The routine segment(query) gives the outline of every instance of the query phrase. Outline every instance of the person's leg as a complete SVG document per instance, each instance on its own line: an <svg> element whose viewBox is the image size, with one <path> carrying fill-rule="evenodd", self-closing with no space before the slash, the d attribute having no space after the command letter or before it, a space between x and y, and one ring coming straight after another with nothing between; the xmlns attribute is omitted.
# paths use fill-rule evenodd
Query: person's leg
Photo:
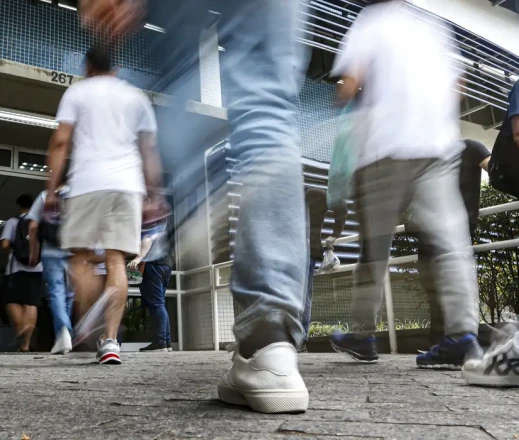
<svg viewBox="0 0 519 440"><path fill-rule="evenodd" d="M118 331L124 312L127 298L128 288L128 281L126 273L126 257L125 253L120 251L106 249L106 266L107 272L106 283L106 287L105 291L110 291L111 293L106 307L105 316L106 329L105 334L106 338L116 340Z"/></svg>
<svg viewBox="0 0 519 440"><path fill-rule="evenodd" d="M43 274L44 279L47 284L47 288L49 304L53 320L54 334L56 338L64 326L71 332L72 328L70 318L67 309L67 274L63 263L63 259L58 257L42 256Z"/></svg>
<svg viewBox="0 0 519 440"><path fill-rule="evenodd" d="M13 303L7 303L6 308L10 322L14 329L17 336L19 336L23 334L25 328L23 318L23 306L19 304Z"/></svg>
<svg viewBox="0 0 519 440"><path fill-rule="evenodd" d="M478 291L474 273L473 252L469 242L469 233L467 215L459 189L459 171L457 161L430 160L417 180L415 187L415 195L411 207L417 222L430 245L433 258L432 265L438 288L438 298L443 312L445 337L440 345L429 352L417 357L418 366L445 366L460 367L466 355L479 355L481 350L477 342L479 323L477 303Z"/></svg>
<svg viewBox="0 0 519 440"><path fill-rule="evenodd" d="M71 283L75 292L74 303L74 310L76 319L80 320L99 298L102 291L99 287L97 282L97 278L94 273L94 267L89 261L92 255L92 251L88 250L76 250L70 260L69 263Z"/></svg>
<svg viewBox="0 0 519 440"><path fill-rule="evenodd" d="M168 315L165 306L165 289L162 266L157 264L147 263L144 270L143 279L140 288L143 302L150 312L150 317L152 322L153 336L153 345L148 349L162 349L167 347L167 333Z"/></svg>
<svg viewBox="0 0 519 440"><path fill-rule="evenodd" d="M70 258L63 258L62 261L63 270L65 274L66 290L66 309L67 315L71 321L72 319L74 300L74 292L72 280L70 274Z"/></svg>
<svg viewBox="0 0 519 440"><path fill-rule="evenodd" d="M223 81L227 90L231 153L239 161L237 177L241 185L240 212L235 245L235 260L231 282L231 292L244 311L236 319L234 331L242 356L250 357L258 350L272 343L285 341L298 347L305 337L301 321L303 309L308 262L305 228L305 213L297 118L298 94L297 76L305 59L296 40L296 27L299 2L294 0L281 2L276 0L254 1L234 1L224 2L219 43L227 48L222 61Z"/></svg>
<svg viewBox="0 0 519 440"><path fill-rule="evenodd" d="M369 337L376 329L376 320L383 298L383 286L384 280L388 273L388 261L390 254L390 248L394 234L394 228L398 225L410 199L408 187L412 181L414 173L414 167L412 161L397 161L385 159L357 171L356 176L356 211L359 223L359 238L361 249L358 265L354 273L354 278L352 312L354 322L353 331Z"/></svg>
<svg viewBox="0 0 519 440"><path fill-rule="evenodd" d="M23 341L20 347L20 351L29 351L30 347L31 338L35 328L37 320L37 307L32 305L23 305L23 324L24 328L23 333Z"/></svg>
<svg viewBox="0 0 519 440"><path fill-rule="evenodd" d="M438 299L436 282L432 272L432 265L433 257L431 254L431 247L423 235L418 234L418 266L420 283L426 295L429 304L430 312L430 327L431 333L430 338L431 346L437 345L440 342L444 335L443 322L443 314Z"/></svg>
<svg viewBox="0 0 519 440"><path fill-rule="evenodd" d="M303 314L302 322L304 331L305 339L305 343L308 339L308 336L311 320L312 301L313 293L313 283L315 268L315 260L310 256L309 261L307 280L307 288L305 302L305 306Z"/></svg>

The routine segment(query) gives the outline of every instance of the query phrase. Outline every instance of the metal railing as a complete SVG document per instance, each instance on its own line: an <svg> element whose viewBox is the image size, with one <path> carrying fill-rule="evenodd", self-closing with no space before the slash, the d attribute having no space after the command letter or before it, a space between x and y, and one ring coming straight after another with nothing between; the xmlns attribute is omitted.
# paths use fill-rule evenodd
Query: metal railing
<svg viewBox="0 0 519 440"><path fill-rule="evenodd" d="M213 322L212 321L214 350L218 352L220 343L218 307L218 294L220 290L229 289L230 283L220 283L220 270L232 267L233 261L221 263L185 271L175 272L178 276L187 276L205 273L210 273L210 285L186 290L171 290L170 293L180 298L183 295L193 295L203 293L211 293ZM390 347L392 353L397 353L397 334L395 324L395 318L389 268L384 283L384 293L388 323ZM519 247L519 238L488 243L473 246L474 252L482 252L490 250ZM488 216L503 212L519 210L519 201L481 209L479 213L480 217ZM417 254L399 257L389 258L389 266L417 262ZM319 276L353 271L358 264L348 264L331 271L315 273ZM338 239L336 243L341 244L359 241L359 235L355 234ZM405 227L401 225L395 228L395 234L405 232ZM179 319L181 322L181 308L178 308ZM179 339L179 347L183 346Z"/></svg>

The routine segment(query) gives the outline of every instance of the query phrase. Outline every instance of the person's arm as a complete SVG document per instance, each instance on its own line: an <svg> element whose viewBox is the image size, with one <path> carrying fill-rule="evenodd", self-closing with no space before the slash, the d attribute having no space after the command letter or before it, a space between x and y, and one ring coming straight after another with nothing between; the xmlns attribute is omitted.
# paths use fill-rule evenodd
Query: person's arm
<svg viewBox="0 0 519 440"><path fill-rule="evenodd" d="M148 196L151 201L155 201L159 198L161 189L163 188L163 174L162 167L158 151L156 145L156 136L152 133L141 133L139 137L139 149L141 154L143 165L143 170Z"/></svg>
<svg viewBox="0 0 519 440"><path fill-rule="evenodd" d="M30 249L29 266L33 267L37 265L38 263L40 252L40 242L38 238L39 223L33 220L31 220L29 224L29 239Z"/></svg>
<svg viewBox="0 0 519 440"><path fill-rule="evenodd" d="M352 100L359 92L363 78L359 77L355 77L347 75L342 76L342 83L339 84L337 88L337 95L339 103L345 104Z"/></svg>
<svg viewBox="0 0 519 440"><path fill-rule="evenodd" d="M484 171L488 172L489 163L490 159L490 156L489 156L483 160L479 165L481 169L486 170Z"/></svg>
<svg viewBox="0 0 519 440"><path fill-rule="evenodd" d="M137 130L139 137L138 142L140 153L142 158L143 170L147 191L149 199L153 202L160 199L160 192L163 187L163 172L160 157L158 151L156 139L157 124L154 111L148 99L144 95L140 95L141 105L139 108L139 120Z"/></svg>
<svg viewBox="0 0 519 440"><path fill-rule="evenodd" d="M362 12L351 28L345 36L341 44L342 53L338 54L334 62L334 66L332 72L333 76L342 78L337 87L337 97L340 105L345 105L357 95L364 82L369 64L375 55L375 46L376 37L373 33L372 17L366 17Z"/></svg>
<svg viewBox="0 0 519 440"><path fill-rule="evenodd" d="M17 220L11 217L6 223L3 228L1 232L0 241L0 245L3 250L10 250L12 241L14 238Z"/></svg>
<svg viewBox="0 0 519 440"><path fill-rule="evenodd" d="M56 201L56 192L62 181L67 159L70 153L72 137L74 129L74 125L67 123L60 123L57 129L52 136L49 145L47 157L47 165L52 171L46 185L47 191L46 205L48 206Z"/></svg>
<svg viewBox="0 0 519 440"><path fill-rule="evenodd" d="M152 243L152 239L146 238L142 240L141 245L141 249L139 255L132 260L128 265L132 270L137 270L137 269L139 265L146 256L151 248Z"/></svg>
<svg viewBox="0 0 519 440"><path fill-rule="evenodd" d="M512 130L514 142L517 147L519 147L519 115L513 115L511 119Z"/></svg>

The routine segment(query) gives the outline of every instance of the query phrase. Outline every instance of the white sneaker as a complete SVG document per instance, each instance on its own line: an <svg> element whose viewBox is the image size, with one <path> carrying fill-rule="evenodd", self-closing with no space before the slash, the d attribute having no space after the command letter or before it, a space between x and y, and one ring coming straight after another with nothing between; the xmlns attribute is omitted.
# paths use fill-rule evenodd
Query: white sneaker
<svg viewBox="0 0 519 440"><path fill-rule="evenodd" d="M51 350L51 354L55 355L58 354L66 354L72 350L72 341L70 333L67 327L65 325L59 332L55 341L55 343Z"/></svg>
<svg viewBox="0 0 519 440"><path fill-rule="evenodd" d="M97 346L97 353L96 360L99 364L103 364L120 365L122 362L120 356L120 346L117 340L111 339L107 339L105 340L99 339Z"/></svg>
<svg viewBox="0 0 519 440"><path fill-rule="evenodd" d="M236 344L232 344L227 350L234 351L233 360L233 365L221 380L218 389L220 400L227 403L247 406L255 411L263 413L294 413L307 411L309 399L308 391L298 370L297 361L297 353L294 347L288 343L276 343L268 346L259 351L250 359L245 359L240 355Z"/></svg>
<svg viewBox="0 0 519 440"><path fill-rule="evenodd" d="M469 384L476 385L498 387L519 387L519 332L517 332L501 342L493 345L481 359L477 360L468 360L464 365L462 369L462 376Z"/></svg>

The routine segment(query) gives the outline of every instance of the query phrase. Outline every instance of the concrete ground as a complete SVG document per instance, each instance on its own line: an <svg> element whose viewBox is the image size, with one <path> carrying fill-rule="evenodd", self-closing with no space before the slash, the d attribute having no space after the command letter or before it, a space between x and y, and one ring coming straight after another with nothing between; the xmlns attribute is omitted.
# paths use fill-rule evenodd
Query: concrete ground
<svg viewBox="0 0 519 440"><path fill-rule="evenodd" d="M340 354L305 354L300 357L301 369L309 389L311 399L309 412L299 415L265 415L253 413L243 408L226 406L217 400L216 387L219 379L230 364L230 354L209 352L190 353L125 354L123 366L97 366L91 354L77 354L65 357L33 354L27 355L0 355L0 439L32 440L49 439L175 439L179 438L240 439L455 439L519 439L519 389L498 390L469 387L461 380L459 372L441 372L415 369L413 356L383 356L378 365L359 365Z"/></svg>

